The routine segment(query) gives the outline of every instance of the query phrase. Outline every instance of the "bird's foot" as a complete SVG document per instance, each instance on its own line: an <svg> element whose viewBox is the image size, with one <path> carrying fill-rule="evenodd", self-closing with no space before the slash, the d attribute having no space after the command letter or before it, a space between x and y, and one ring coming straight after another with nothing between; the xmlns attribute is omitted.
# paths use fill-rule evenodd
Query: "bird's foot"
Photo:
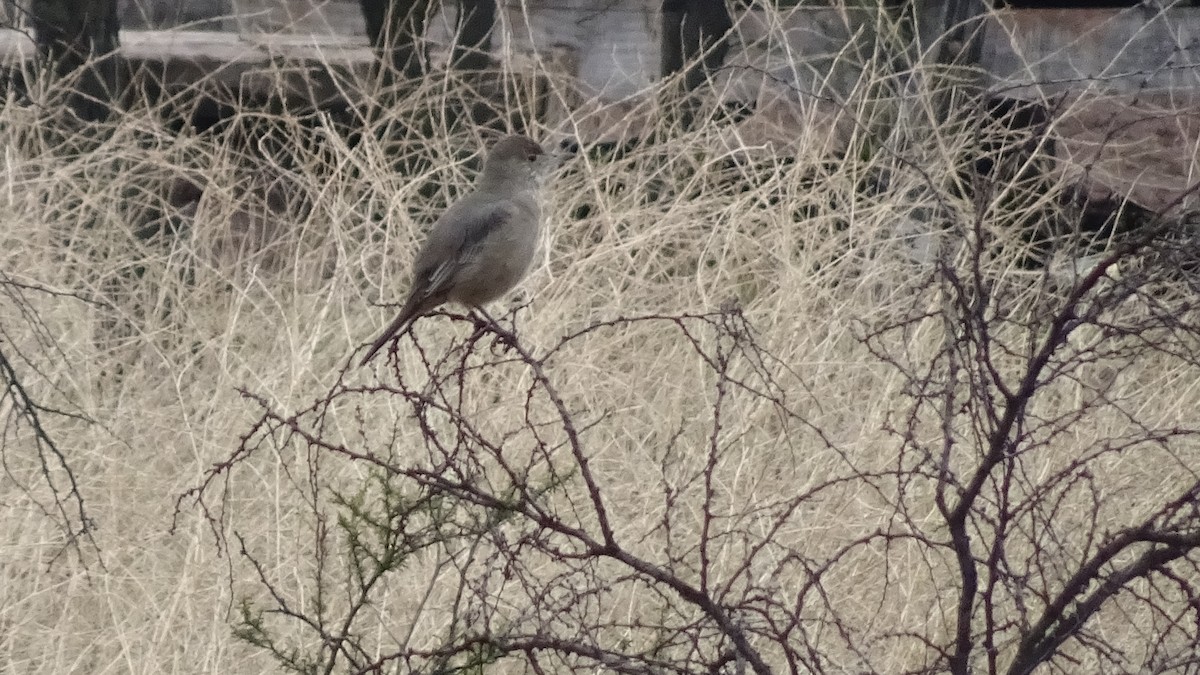
<svg viewBox="0 0 1200 675"><path fill-rule="evenodd" d="M506 328L482 309L476 308L472 313L477 333L489 333L493 337L492 348L501 347L503 352L512 351L517 345L517 338L514 330Z"/></svg>

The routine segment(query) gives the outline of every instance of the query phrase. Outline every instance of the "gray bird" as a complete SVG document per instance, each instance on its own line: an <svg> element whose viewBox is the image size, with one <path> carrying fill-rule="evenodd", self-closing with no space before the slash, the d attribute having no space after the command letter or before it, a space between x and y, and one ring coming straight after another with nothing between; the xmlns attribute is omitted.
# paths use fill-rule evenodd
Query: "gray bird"
<svg viewBox="0 0 1200 675"><path fill-rule="evenodd" d="M497 142L491 149L472 191L450 205L434 224L416 257L410 291L400 312L368 350L360 365L368 363L380 349L418 317L447 302L455 302L475 309L504 295L526 275L536 251L540 227L539 193L542 182L558 162L538 144L525 136L511 135Z"/></svg>

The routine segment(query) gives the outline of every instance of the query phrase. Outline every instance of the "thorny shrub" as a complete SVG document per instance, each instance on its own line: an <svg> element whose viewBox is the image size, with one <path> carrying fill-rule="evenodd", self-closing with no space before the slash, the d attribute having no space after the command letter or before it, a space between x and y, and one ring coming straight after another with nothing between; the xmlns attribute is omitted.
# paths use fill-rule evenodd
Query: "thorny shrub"
<svg viewBox="0 0 1200 675"><path fill-rule="evenodd" d="M1200 331L1190 283L1178 277L1196 240L1161 222L1070 274L1011 275L989 251L982 208L972 223L947 222L937 257L911 284L910 303L888 316L860 321L857 337L902 380L906 395L886 426L880 467L863 467L805 415L804 395L779 384L788 367L762 346L742 311L732 307L708 314L639 316L596 322L540 350L488 318L454 316L469 329L450 345L433 347L410 333L394 346L381 379L361 385L346 377L308 408L289 413L246 391L263 413L233 454L179 502L199 505L222 538L235 476L263 456L286 463L308 510L297 517L312 557L294 569L281 569L267 551L246 547L233 528L235 551L254 567L258 588L245 593L237 633L295 672L486 672L504 661L536 673L600 669L629 673L878 671L879 649L890 646L916 654L906 672L1028 673L1043 665L1055 672L1189 672L1196 668L1200 480L1194 471L1198 428L1178 412L1141 409L1132 395L1141 363L1167 361L1182 378L1200 371ZM637 525L624 521L622 477L597 468L605 453L591 429L621 423L621 410L596 410L561 393L562 367L589 338L649 323L690 348L708 406L640 450L657 494L635 496L652 510ZM883 514L872 527L851 526L815 545L791 546L796 531L829 525L808 521L814 505L850 494ZM792 487L752 498L730 491L730 471L741 463L744 437L754 432L775 437L778 464L741 467L745 472L784 475ZM792 441L803 436L844 458L838 469L807 480ZM920 621L888 631L864 616L897 602ZM521 390L495 393L491 406L463 403L503 371ZM354 485L328 483L323 472L332 462L358 465L364 480ZM1113 644L1104 631L1113 623L1134 623L1145 639L1134 646ZM1115 479L1114 466L1139 465L1146 480ZM420 429L419 442L398 441L406 424ZM399 351L415 355L419 368L402 368Z"/></svg>

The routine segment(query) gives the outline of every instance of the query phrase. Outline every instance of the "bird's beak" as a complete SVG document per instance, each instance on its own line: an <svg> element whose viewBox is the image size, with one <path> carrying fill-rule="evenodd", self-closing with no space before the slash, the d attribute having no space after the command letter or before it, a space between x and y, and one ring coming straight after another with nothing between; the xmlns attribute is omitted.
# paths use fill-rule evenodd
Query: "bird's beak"
<svg viewBox="0 0 1200 675"><path fill-rule="evenodd" d="M572 155L558 151L552 151L546 153L539 162L535 170L535 176L539 185L545 185L562 166L567 160L571 159Z"/></svg>
<svg viewBox="0 0 1200 675"><path fill-rule="evenodd" d="M573 137L565 137L561 139L547 155L553 158L555 168L561 167L569 160L575 157L579 150L579 143Z"/></svg>

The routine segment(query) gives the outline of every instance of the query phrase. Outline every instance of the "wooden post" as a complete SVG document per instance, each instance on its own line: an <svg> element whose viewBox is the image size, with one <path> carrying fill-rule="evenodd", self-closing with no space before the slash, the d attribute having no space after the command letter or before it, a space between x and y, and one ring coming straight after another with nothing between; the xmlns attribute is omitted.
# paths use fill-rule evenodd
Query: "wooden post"
<svg viewBox="0 0 1200 675"><path fill-rule="evenodd" d="M368 37L372 46L376 51L382 71L386 73L402 73L406 79L417 79L423 74L423 50L419 49L430 11L430 0L360 0ZM385 78L385 82L390 82L390 78Z"/></svg>
<svg viewBox="0 0 1200 675"><path fill-rule="evenodd" d="M724 0L664 0L661 11L661 76L667 78L683 70L683 109L680 113L680 123L685 129L691 125L695 100L690 94L709 78L714 71L722 65L729 50L727 38L733 24Z"/></svg>
<svg viewBox="0 0 1200 675"><path fill-rule="evenodd" d="M732 20L723 0L664 0L661 15L662 36L661 75L667 77L687 67L684 84L685 90L692 91L705 81L712 72L723 64L729 49L727 37L732 27Z"/></svg>
<svg viewBox="0 0 1200 675"><path fill-rule="evenodd" d="M107 118L111 102L117 98L119 86L116 53L119 46L117 0L32 0L30 10L36 42L38 59L44 72L71 90L67 98L69 107L81 118L91 121Z"/></svg>
<svg viewBox="0 0 1200 675"><path fill-rule="evenodd" d="M933 61L922 65L937 67L938 76L946 83L945 93L939 101L938 110L943 121L949 119L953 108L962 102L976 97L982 87L976 68L981 60L989 7L985 0L914 0L917 22L918 42L923 50L933 54Z"/></svg>
<svg viewBox="0 0 1200 675"><path fill-rule="evenodd" d="M457 31L450 61L451 67L463 71L480 71L489 68L492 62L490 54L491 34L495 21L496 11L496 0L459 0L459 6L457 22Z"/></svg>

